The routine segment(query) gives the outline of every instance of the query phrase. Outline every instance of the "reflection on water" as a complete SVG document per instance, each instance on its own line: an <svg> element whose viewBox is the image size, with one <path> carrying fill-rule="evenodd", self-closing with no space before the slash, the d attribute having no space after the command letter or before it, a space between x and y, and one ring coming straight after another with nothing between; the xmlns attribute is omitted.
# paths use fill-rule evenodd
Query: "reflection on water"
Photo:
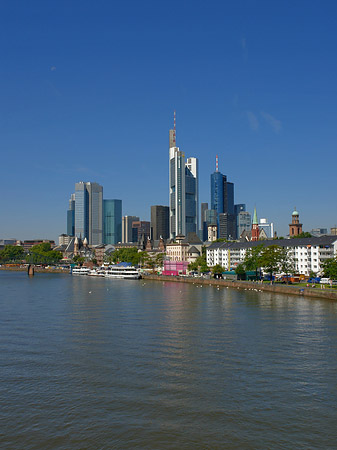
<svg viewBox="0 0 337 450"><path fill-rule="evenodd" d="M170 282L127 281L40 274L29 280L26 274L1 272L0 278L1 325L0 330L0 394L3 403L1 449L80 449L113 448L128 449L303 448L335 448L336 435L337 309L334 302L256 292Z"/></svg>

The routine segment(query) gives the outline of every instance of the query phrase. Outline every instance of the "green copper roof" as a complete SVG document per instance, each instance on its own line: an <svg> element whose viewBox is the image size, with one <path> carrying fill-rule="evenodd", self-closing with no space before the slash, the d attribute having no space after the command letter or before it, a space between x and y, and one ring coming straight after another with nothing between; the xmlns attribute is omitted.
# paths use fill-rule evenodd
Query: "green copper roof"
<svg viewBox="0 0 337 450"><path fill-rule="evenodd" d="M257 214L256 211L256 206L254 209L253 222L253 224L258 224Z"/></svg>
<svg viewBox="0 0 337 450"><path fill-rule="evenodd" d="M296 207L295 207L293 212L292 215L292 216L296 215L294 216L299 216L299 214L296 209Z"/></svg>

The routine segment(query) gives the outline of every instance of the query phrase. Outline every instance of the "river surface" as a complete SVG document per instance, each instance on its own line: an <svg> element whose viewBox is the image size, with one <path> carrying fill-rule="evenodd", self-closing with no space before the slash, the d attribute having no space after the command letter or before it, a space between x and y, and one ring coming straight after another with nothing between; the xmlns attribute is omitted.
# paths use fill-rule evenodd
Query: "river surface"
<svg viewBox="0 0 337 450"><path fill-rule="evenodd" d="M170 449L337 449L337 302L299 297L170 282L132 281L53 274L37 274L30 279L25 273L1 271L0 279L0 448L5 450Z"/></svg>

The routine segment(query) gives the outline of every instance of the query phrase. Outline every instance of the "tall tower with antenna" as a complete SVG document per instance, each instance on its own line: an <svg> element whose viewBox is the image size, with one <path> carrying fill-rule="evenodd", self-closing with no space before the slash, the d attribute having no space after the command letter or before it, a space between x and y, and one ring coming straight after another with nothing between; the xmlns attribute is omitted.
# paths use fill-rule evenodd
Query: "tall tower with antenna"
<svg viewBox="0 0 337 450"><path fill-rule="evenodd" d="M176 113L174 110L174 127L169 132L169 199L170 221L169 225L170 231L170 238L173 239L180 235L186 236L188 232L197 232L198 228L198 162L197 158L188 158L187 163L185 157L185 153L180 150L176 145Z"/></svg>

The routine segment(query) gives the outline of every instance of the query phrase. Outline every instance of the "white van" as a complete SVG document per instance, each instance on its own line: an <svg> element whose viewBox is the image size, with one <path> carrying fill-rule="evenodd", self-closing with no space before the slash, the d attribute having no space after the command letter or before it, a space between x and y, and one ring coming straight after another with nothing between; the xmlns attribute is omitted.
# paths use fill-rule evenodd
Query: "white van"
<svg viewBox="0 0 337 450"><path fill-rule="evenodd" d="M323 284L329 284L330 280L329 278L321 278L320 283Z"/></svg>

